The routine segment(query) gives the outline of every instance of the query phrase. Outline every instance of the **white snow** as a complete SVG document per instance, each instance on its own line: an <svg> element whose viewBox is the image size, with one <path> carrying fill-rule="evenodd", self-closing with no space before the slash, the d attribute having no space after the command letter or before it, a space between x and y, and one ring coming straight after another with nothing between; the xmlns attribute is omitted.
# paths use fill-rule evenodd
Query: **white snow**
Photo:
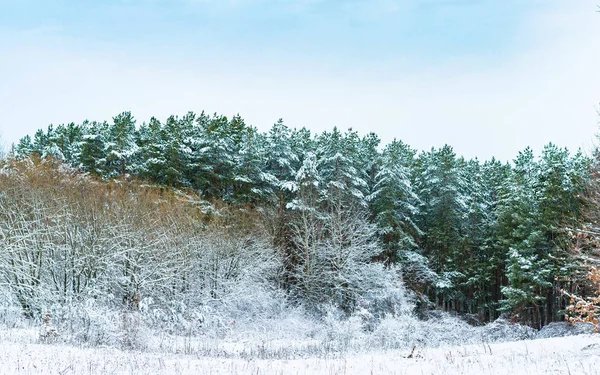
<svg viewBox="0 0 600 375"><path fill-rule="evenodd" d="M85 349L55 344L51 345L27 343L23 339L24 335L8 331L0 332L0 374L221 374L294 374L298 375L327 374L335 375L348 374L438 374L442 375L473 374L577 374L585 375L600 374L600 335L587 335L492 344L486 344L430 349L415 349L412 358L407 358L411 350L398 350L359 354L348 354L337 358L275 359L203 357L196 355L129 352L108 348Z"/></svg>

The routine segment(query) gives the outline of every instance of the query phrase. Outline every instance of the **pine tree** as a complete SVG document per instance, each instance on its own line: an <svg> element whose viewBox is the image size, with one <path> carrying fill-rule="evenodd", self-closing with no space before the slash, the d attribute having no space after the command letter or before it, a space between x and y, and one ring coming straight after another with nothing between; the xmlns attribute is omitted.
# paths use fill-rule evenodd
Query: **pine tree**
<svg viewBox="0 0 600 375"><path fill-rule="evenodd" d="M331 133L325 132L320 135L317 140L319 161L319 170L322 176L324 182L321 193L324 198L339 199L333 196L338 196L349 203L358 203L366 206L365 194L367 187L365 171L361 170L360 166L356 158L358 150L360 139L356 133L350 130L346 134L342 134L335 126Z"/></svg>
<svg viewBox="0 0 600 375"><path fill-rule="evenodd" d="M438 305L446 309L457 310L457 305L465 298L457 287L465 280L465 275L460 267L464 250L461 245L461 229L466 216L466 205L465 198L461 193L466 183L459 171L463 161L457 159L455 154L451 147L447 145L438 150L432 149L431 152L420 155L417 166L419 175L417 182L418 195L421 201L418 224L421 229L426 233L422 240L424 252L431 262L431 267L438 275L438 279L435 284L434 293Z"/></svg>
<svg viewBox="0 0 600 375"><path fill-rule="evenodd" d="M148 124L142 124L138 132L137 143L139 146L138 152L139 154L138 158L140 161L138 165L137 171L142 178L147 179L156 183L164 184L166 182L164 178L166 169L167 161L165 157L165 151L166 147L163 142L164 136L164 132L163 127L159 120L152 116Z"/></svg>
<svg viewBox="0 0 600 375"><path fill-rule="evenodd" d="M31 155L34 151L34 146L31 137L28 135L24 136L26 137L21 138L19 142L16 146L14 152L16 158L18 159L22 159L27 157Z"/></svg>
<svg viewBox="0 0 600 375"><path fill-rule="evenodd" d="M377 176L382 167L383 160L382 159L382 155L379 151L378 148L381 142L378 136L374 133L370 133L361 139L359 145L357 154L355 157L358 167L362 172L366 183L365 196L367 202L371 200L376 190Z"/></svg>
<svg viewBox="0 0 600 375"><path fill-rule="evenodd" d="M175 116L170 116L167 120L160 134L160 141L164 154L165 162L163 174L164 183L169 186L174 186L179 187L192 185L188 178L188 166L192 157L192 152L190 138L195 118L195 114L190 112L180 119Z"/></svg>
<svg viewBox="0 0 600 375"><path fill-rule="evenodd" d="M303 156L306 155L310 152L317 154L317 142L315 138L309 130L304 127L300 129L295 129L291 132L290 139L290 145L292 153L297 156L299 165L303 162Z"/></svg>
<svg viewBox="0 0 600 375"><path fill-rule="evenodd" d="M44 155L45 151L49 145L49 138L47 134L42 129L38 129L34 135L33 146L33 152L37 154L37 155L41 157ZM51 123L48 127L48 133L52 133L53 126Z"/></svg>
<svg viewBox="0 0 600 375"><path fill-rule="evenodd" d="M241 118L235 117L230 121L224 116L217 116L216 114L209 120L201 124L207 128L203 129L205 136L203 147L204 167L206 171L205 178L206 183L202 185L207 189L203 193L212 198L219 198L228 201L232 201L234 193L233 191L234 185L233 181L236 155L241 145L242 131L245 126Z"/></svg>
<svg viewBox="0 0 600 375"><path fill-rule="evenodd" d="M285 205L291 198L290 190L289 188L294 180L294 175L299 165L299 157L293 149L292 140L292 134L289 128L284 124L281 118L272 127L267 135L266 144L266 160L265 173L267 173L270 187L278 204L278 211L280 216L284 213ZM299 151L303 153L309 151L301 149Z"/></svg>
<svg viewBox="0 0 600 375"><path fill-rule="evenodd" d="M514 167L503 189L498 209L500 243L507 249L506 260L506 276L509 284L501 289L504 299L500 301L501 311L512 312L515 317L535 326L541 326L542 306L545 299L541 290L550 287L552 275L546 255L550 249L542 228L539 224L540 211L539 206L539 194L535 188L539 175L539 166L534 157L532 150L528 148L517 156L514 162Z"/></svg>
<svg viewBox="0 0 600 375"><path fill-rule="evenodd" d="M581 153L572 159L567 149L560 149L552 144L548 144L543 149L539 164L540 170L537 186L539 193L540 226L544 232L548 245L548 251L542 255L547 259L551 274L548 279L552 286L542 291L546 304L543 310L544 314L543 320L540 325L549 323L557 319L568 302L560 292L562 285L562 280L566 280L577 271L571 255L571 237L567 228L572 228L576 226L581 216L582 199L578 197L583 192L581 188L584 184L580 177L587 168L585 161L581 159Z"/></svg>
<svg viewBox="0 0 600 375"><path fill-rule="evenodd" d="M137 145L135 141L136 137L136 129L135 125L136 121L130 112L123 112L113 118L113 123L108 130L108 139L106 139L106 158L105 175L110 178L121 176L125 176L134 170L134 166L130 165L130 161L137 150Z"/></svg>
<svg viewBox="0 0 600 375"><path fill-rule="evenodd" d="M476 163L470 162L471 169L467 177L469 182L469 193L472 197L468 202L468 220L466 224L466 243L469 247L471 256L467 269L467 279L464 284L468 296L472 299L471 312L490 320L495 319L498 315L497 310L504 278L504 263L507 256L506 252L499 242L497 208L500 193L510 170L510 165L504 165L494 159L480 165Z"/></svg>
<svg viewBox="0 0 600 375"><path fill-rule="evenodd" d="M415 238L422 234L415 222L419 200L413 189L410 179L412 165L415 152L402 142L394 140L383 151L381 166L374 176L375 185L372 194L368 197L377 227L377 232L385 250L385 262L395 262L399 260L400 252L407 251L413 251L418 249Z"/></svg>
<svg viewBox="0 0 600 375"><path fill-rule="evenodd" d="M68 125L59 125L54 132L49 140L52 143L57 147L64 161L72 165L77 165L81 152L81 144L83 133L82 127L73 123L69 123Z"/></svg>
<svg viewBox="0 0 600 375"><path fill-rule="evenodd" d="M213 165L215 161L211 153L213 149L210 144L209 131L211 127L212 118L203 111L196 117L195 122L191 128L188 140L188 146L190 149L190 158L188 162L187 174L187 178L190 182L191 186L195 189L206 193L211 189Z"/></svg>
<svg viewBox="0 0 600 375"><path fill-rule="evenodd" d="M266 172L266 137L258 132L254 127L245 127L241 143L241 147L235 158L235 171L233 179L235 186L235 195L232 199L236 202L248 205L253 205L260 202L267 202L272 199L273 195L273 187L272 189L273 176Z"/></svg>
<svg viewBox="0 0 600 375"><path fill-rule="evenodd" d="M95 121L91 123L86 121L82 125L82 131L81 152L79 158L79 167L82 169L95 175L102 176L105 170L107 160L106 145L108 136L109 126L106 122L100 123Z"/></svg>

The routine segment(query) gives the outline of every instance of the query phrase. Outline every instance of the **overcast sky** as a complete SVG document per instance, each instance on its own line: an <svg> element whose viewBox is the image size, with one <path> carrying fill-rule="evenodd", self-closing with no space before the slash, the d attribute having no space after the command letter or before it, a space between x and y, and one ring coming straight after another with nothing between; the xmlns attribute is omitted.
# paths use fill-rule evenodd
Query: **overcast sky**
<svg viewBox="0 0 600 375"><path fill-rule="evenodd" d="M185 114L188 110L232 115L239 112L247 122L265 131L281 116L289 127L306 127L317 132L337 126L343 129L351 127L363 135L374 130L386 144L396 137L421 150L451 144L457 153L469 157L511 159L528 145L538 152L549 141L570 149L589 148L598 125L597 105L600 101L600 15L595 0L224 0L105 0L99 1L34 0L0 1L0 133L7 144L50 124L110 119L118 113L129 109L141 123L153 116L164 119L171 114Z"/></svg>

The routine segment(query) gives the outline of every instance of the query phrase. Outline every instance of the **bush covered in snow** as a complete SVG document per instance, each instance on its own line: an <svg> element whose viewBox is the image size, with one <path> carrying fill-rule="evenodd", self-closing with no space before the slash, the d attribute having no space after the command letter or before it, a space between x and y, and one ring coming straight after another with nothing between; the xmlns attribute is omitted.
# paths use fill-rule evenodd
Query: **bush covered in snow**
<svg viewBox="0 0 600 375"><path fill-rule="evenodd" d="M554 322L545 326L536 333L535 337L541 339L547 338L562 337L585 334L589 334L593 332L595 328L593 324L575 324L568 322Z"/></svg>

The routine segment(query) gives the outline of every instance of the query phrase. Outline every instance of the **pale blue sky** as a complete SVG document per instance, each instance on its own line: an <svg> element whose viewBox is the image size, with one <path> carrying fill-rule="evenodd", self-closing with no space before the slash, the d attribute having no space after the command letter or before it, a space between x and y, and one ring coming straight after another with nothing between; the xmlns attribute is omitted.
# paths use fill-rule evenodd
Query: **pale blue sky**
<svg viewBox="0 0 600 375"><path fill-rule="evenodd" d="M400 60L416 64L430 64L455 58L492 59L530 47L534 42L521 33L521 28L531 14L552 8L558 1L496 0L355 0L345 1L323 0L177 0L171 1L145 0L70 1L42 0L7 1L0 14L0 24L8 35L36 31L46 37L61 38L76 46L88 48L122 48L131 53L149 57L159 55L161 59L206 59L206 54L216 53L218 57L251 57L255 59L312 62L336 68L360 67L369 64Z"/></svg>
<svg viewBox="0 0 600 375"><path fill-rule="evenodd" d="M12 142L50 123L106 119L123 110L131 110L139 120L203 110L231 115L238 112L250 123L265 130L281 116L292 127L306 126L318 132L336 125L342 128L352 127L363 134L375 130L386 142L397 137L422 150L449 142L458 153L470 157L510 159L527 144L537 149L550 141L573 148L588 145L596 127L595 105L600 99L600 14L595 13L595 1L523 0L295 0L117 0L95 1L37 0L1 1L0 10L0 130L5 141Z"/></svg>

